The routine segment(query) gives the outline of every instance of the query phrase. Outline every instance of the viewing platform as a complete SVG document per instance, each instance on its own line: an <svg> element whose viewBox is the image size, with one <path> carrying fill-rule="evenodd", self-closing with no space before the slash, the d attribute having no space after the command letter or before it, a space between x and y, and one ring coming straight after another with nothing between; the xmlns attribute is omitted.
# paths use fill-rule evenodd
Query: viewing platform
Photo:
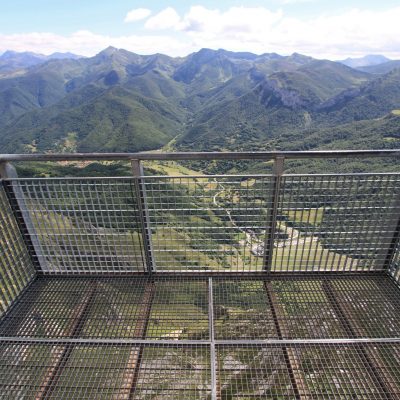
<svg viewBox="0 0 400 400"><path fill-rule="evenodd" d="M361 151L200 153L42 154L0 155L0 399L236 400L277 399L400 399L400 172L298 174L285 172L286 161L297 160L392 157L399 161L400 150ZM14 164L59 161L127 161L132 169L129 176L18 177ZM273 164L272 174L191 174L161 175L148 168L148 161L195 161L210 163L223 160L256 160Z"/></svg>

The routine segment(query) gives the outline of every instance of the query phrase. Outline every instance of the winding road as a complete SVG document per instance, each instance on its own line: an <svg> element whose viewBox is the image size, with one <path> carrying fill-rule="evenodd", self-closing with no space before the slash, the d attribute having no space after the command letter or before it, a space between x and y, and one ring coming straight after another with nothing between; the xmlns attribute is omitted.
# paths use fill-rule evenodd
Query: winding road
<svg viewBox="0 0 400 400"><path fill-rule="evenodd" d="M252 229L245 229L236 224L231 214L231 211L219 204L217 198L226 191L226 189L223 184L219 182L214 178L214 181L220 189L213 197L213 204L220 209L224 210L233 226L238 229L241 233L245 234L246 239L244 245L251 249L251 253L256 256L261 257L264 255L264 241L260 240ZM287 226L282 222L279 223L284 226L285 233L288 235L288 239L284 240L275 241L274 247L281 248L288 246L297 246L312 242L318 241L318 237L309 236L304 238L300 238L300 231L296 229Z"/></svg>

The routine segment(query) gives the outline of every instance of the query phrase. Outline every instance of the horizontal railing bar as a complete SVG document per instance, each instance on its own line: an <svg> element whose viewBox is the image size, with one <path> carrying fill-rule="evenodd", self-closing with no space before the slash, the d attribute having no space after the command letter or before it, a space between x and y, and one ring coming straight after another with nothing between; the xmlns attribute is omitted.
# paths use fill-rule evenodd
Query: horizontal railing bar
<svg viewBox="0 0 400 400"><path fill-rule="evenodd" d="M0 155L0 162L19 161L68 161L91 160L130 160L134 159L141 160L237 160L251 159L256 160L271 160L277 157L284 157L288 159L321 158L371 157L383 157L400 156L400 149L384 149L380 150L332 150L310 151L282 151L260 152L182 152L170 153L166 152L121 153L68 153L38 154L4 154Z"/></svg>
<svg viewBox="0 0 400 400"><path fill-rule="evenodd" d="M237 230L237 228L232 226L209 227L203 226L194 226L178 225L174 226L166 224L159 223L157 227L164 230L168 228L179 229L191 229L200 231L213 230ZM84 232L79 234L59 233L52 233L52 237L74 237L87 236L89 232ZM381 243L385 233L393 234L393 230L368 230L368 234L376 233L380 233L380 238L375 239L380 243ZM337 234L343 235L343 231L323 231L311 230L312 236L316 236L327 233L331 235ZM103 237L116 237L125 236L127 233L108 233L96 232L96 236ZM265 230L265 226L253 226L241 225L240 227L243 229L258 229ZM361 233L365 233L365 230L346 230L346 235L350 234ZM126 247L126 244L122 243L117 243L112 245L115 247ZM289 239L275 239L283 241L290 240L290 236ZM294 229L298 229L300 228L294 225ZM174 239L178 241L178 239Z"/></svg>
<svg viewBox="0 0 400 400"><path fill-rule="evenodd" d="M342 210L349 212L336 215L340 216L346 216L348 219L352 216L362 216L365 214L358 212L362 210L395 210L397 208L381 206L375 207L357 207L357 209L353 209L342 207L335 208L325 207L324 212L329 211L340 211ZM134 209L126 209L116 208L114 209L90 208L77 212L75 208L59 208L55 211L51 210L48 212L59 213L63 212L68 213L76 212L78 214L85 214L89 212L127 212L138 211ZM154 212L161 211L193 211L216 210L220 210L220 208L212 207L201 207L197 208L150 208L150 210ZM297 208L295 209L281 208L281 212L298 212L316 210L317 207L313 208ZM230 211L249 211L249 207L225 207ZM267 210L271 207L255 207L250 209L253 210L260 211ZM259 217L255 214L248 213L250 214L240 214L240 218L247 217ZM48 203L47 206L51 206L53 205ZM395 212L390 214L396 215ZM354 220L347 220L351 222ZM197 216L194 213L193 216ZM378 220L382 222L382 219ZM312 219L310 223L312 224Z"/></svg>
<svg viewBox="0 0 400 400"><path fill-rule="evenodd" d="M0 179L0 181L58 181L63 180L80 181L91 180L95 181L112 180L114 184L118 184L118 181L132 180L133 176L69 176L65 177L21 177L9 179ZM221 174L219 175L204 174L200 175L143 175L148 180L154 180L158 179L169 180L192 180L201 179L224 178L271 178L275 175L267 174L247 174L239 175ZM369 177L400 176L400 172L376 172L360 173L331 173L319 174L315 173L303 174L291 174L283 173L282 176L286 178L292 178L338 177L336 176L345 177ZM237 180L238 181L223 181L224 184L237 183L246 182ZM380 182L373 179L369 180L359 180L360 183L367 182ZM334 183L330 180L321 180L317 183ZM153 185L153 183L144 182L147 185ZM306 184L308 180L305 180L300 183ZM298 183L301 181L291 181L291 183ZM241 190L245 191L247 187L242 187ZM212 181L208 183L221 183ZM397 181L393 181L395 184Z"/></svg>
<svg viewBox="0 0 400 400"><path fill-rule="evenodd" d="M209 345L213 342L210 340L194 340L156 339L137 339L121 338L115 339L93 338L53 338L15 337L0 337L0 344L6 342L30 343L55 344L102 344L106 345L121 344L134 345L143 344L158 345L156 344L167 345ZM340 344L363 343L400 343L400 337L395 337L391 338L342 338L320 339L249 339L227 340L214 340L215 345L285 345L308 344Z"/></svg>
<svg viewBox="0 0 400 400"><path fill-rule="evenodd" d="M324 212L329 211L340 211L342 210L349 212L336 215L340 216L346 216L348 219L352 216L363 216L364 214L358 211L365 210L391 210L395 211L396 209L392 207L357 207L357 209L343 208L331 208L325 207ZM85 214L89 212L111 212L116 213L138 211L134 209L124 209L118 208L112 209L90 208L77 212L75 208L59 208L55 211L51 210L46 212L59 213L63 212L68 213L76 212L77 215L81 214ZM201 207L197 208L150 208L150 210L154 212L161 211L192 211L221 210L217 207ZM297 212L314 210L318 209L317 208L307 208L285 209L281 209L282 212ZM249 207L225 207L230 211L249 211ZM240 214L240 218L247 217L251 217L258 218L257 214ZM255 207L250 210L260 211L269 209L271 207ZM53 205L48 203L47 206L51 206ZM395 212L390 214L396 215ZM194 213L192 216L196 216ZM383 219L379 219L380 222Z"/></svg>
<svg viewBox="0 0 400 400"><path fill-rule="evenodd" d="M314 265L308 266L307 269L296 269L292 271L272 270L269 275L263 269L255 270L244 269L232 271L219 271L208 269L193 269L188 270L182 268L174 270L170 269L164 269L165 265L157 270L157 279L179 278L192 279L196 280L201 279L205 279L210 276L214 278L229 279L243 278L247 280L272 280L302 279L305 277L316 280L327 279L334 276L336 278L347 278L356 277L360 279L372 276L379 276L387 277L387 273L384 269L376 270L357 269L359 270L330 269L318 268ZM75 271L68 273L62 272L60 273L49 270L44 272L39 272L38 276L54 279L62 279L93 278L100 279L133 277L138 279L147 277L146 273L142 271L127 271L125 270L109 272L99 271Z"/></svg>

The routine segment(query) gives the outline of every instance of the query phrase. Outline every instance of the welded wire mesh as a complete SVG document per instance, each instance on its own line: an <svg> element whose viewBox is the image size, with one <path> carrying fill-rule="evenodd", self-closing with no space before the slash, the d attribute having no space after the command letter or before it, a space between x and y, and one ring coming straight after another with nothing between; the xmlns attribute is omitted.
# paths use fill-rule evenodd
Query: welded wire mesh
<svg viewBox="0 0 400 400"><path fill-rule="evenodd" d="M400 279L398 228L400 209L400 174L205 176L141 176L140 162L135 163L133 178L104 178L20 179L6 180L0 188L0 293L2 317L0 321L0 399L202 399L206 400L293 399L400 399L400 294L398 285L385 272L389 269L395 279ZM34 274L39 266L44 274Z"/></svg>
<svg viewBox="0 0 400 400"><path fill-rule="evenodd" d="M283 175L280 193L278 215L278 228L281 234L275 241L274 259L272 269L274 271L339 271L378 270L388 268L385 264L388 253L392 250L393 240L400 210L400 178L398 174L350 174L346 175Z"/></svg>
<svg viewBox="0 0 400 400"><path fill-rule="evenodd" d="M391 262L390 261L389 271L397 282L400 283L400 240L398 240L396 244L396 245Z"/></svg>
<svg viewBox="0 0 400 400"><path fill-rule="evenodd" d="M326 344L322 345L310 344L301 344L284 346L272 345L253 345L217 346L217 352L220 399L264 399L268 398L285 399L380 399L397 398L400 394L400 377L398 373L400 366L400 346L397 342L387 344L344 344L340 345Z"/></svg>
<svg viewBox="0 0 400 400"><path fill-rule="evenodd" d="M141 399L150 398L175 399L211 399L212 367L209 346L205 344L143 344L36 342L18 342L7 340L0 343L0 383L3 398L12 399L22 398L81 399ZM216 399L264 399L268 398L291 399L303 398L308 399L334 398L347 399L396 399L400 394L400 343L386 343L298 344L260 344L216 345Z"/></svg>
<svg viewBox="0 0 400 400"><path fill-rule="evenodd" d="M147 196L154 255L157 271L212 271L229 272L260 271L263 267L265 232L271 228L268 224L268 212L271 206L271 200L274 178L270 176L256 176L250 177L234 176L200 177L146 177L145 184Z"/></svg>
<svg viewBox="0 0 400 400"><path fill-rule="evenodd" d="M351 321L352 329L354 336L361 337L398 337L400 330L400 322L398 317L400 309L400 298L398 288L389 280L382 278L369 279L368 277L360 277L360 279L354 279L346 278L329 281L331 287L336 305L340 307L346 318Z"/></svg>
<svg viewBox="0 0 400 400"><path fill-rule="evenodd" d="M375 277L361 276L356 279L341 277L333 278L313 277L273 279L269 281L259 280L227 279L214 279L214 318L216 339L323 339L348 337L361 338L398 337L400 330L398 314L400 310L400 298L398 288L386 277ZM348 330L348 322L353 327ZM346 319L345 326L342 319ZM338 309L338 305L343 309Z"/></svg>
<svg viewBox="0 0 400 400"><path fill-rule="evenodd" d="M23 200L28 212L35 230L34 234L40 243L40 256L45 259L46 265L42 267L46 273L112 273L145 271L140 220L136 199L133 180L120 178L44 179L23 179L14 181L14 185L19 185L23 199L15 198L16 202Z"/></svg>
<svg viewBox="0 0 400 400"><path fill-rule="evenodd" d="M209 340L209 291L207 280L200 278L41 278L37 279L0 324L0 336L36 337L41 338L75 337L79 320L79 338L103 338L116 339L121 338L179 340ZM364 276L354 279L342 277L331 278L318 276L299 278L287 278L267 280L213 279L213 326L216 340L299 339L360 338L397 338L400 331L400 298L398 288L387 276ZM343 319L350 321L352 329L343 324Z"/></svg>
<svg viewBox="0 0 400 400"><path fill-rule="evenodd" d="M209 338L208 315L208 293L207 282L203 279L173 279L125 278L38 278L0 326L0 335L5 336L58 338L62 337L75 337L77 317L81 319L79 337L84 338L130 338L169 339L173 340L184 339L205 339ZM82 312L82 305L90 294L90 303Z"/></svg>
<svg viewBox="0 0 400 400"><path fill-rule="evenodd" d="M10 206L2 183L0 181L0 317L18 297L27 285L35 276L35 270L33 266L22 236Z"/></svg>
<svg viewBox="0 0 400 400"><path fill-rule="evenodd" d="M247 177L243 176L177 177L156 177L146 178L145 185L147 194L155 262L159 271L217 271L232 272L259 271L269 267L273 272L294 271L355 271L378 270L386 268L387 257L392 249L400 207L399 192L399 174L375 175L290 175L282 177L279 186L274 186L275 178L271 176ZM268 265L268 252L273 252L272 265ZM277 193L276 213L273 213L275 189Z"/></svg>
<svg viewBox="0 0 400 400"><path fill-rule="evenodd" d="M0 343L0 377L1 397L5 399L45 399L140 399L155 398L175 400L196 399L208 399L211 391L210 360L208 347L202 345L182 346L178 344L164 345L87 344L55 343L19 343L8 341Z"/></svg>
<svg viewBox="0 0 400 400"><path fill-rule="evenodd" d="M399 174L349 175L284 175L277 186L275 176L226 176L144 177L139 182L132 178L24 179L14 181L20 188L13 202L26 208L34 228L33 238L38 241L37 256L45 260L43 267L46 273L75 273L130 272L145 271L150 259L158 272L257 272L270 268L273 272L296 271L356 271L379 270L387 268L388 256L393 250L400 206ZM144 197L137 199L138 184ZM146 241L143 245L144 232Z"/></svg>
<svg viewBox="0 0 400 400"><path fill-rule="evenodd" d="M325 277L319 275L266 279L165 277L38 277L0 324L0 388L6 399L32 398L133 399L159 398L170 399L332 398L393 399L399 395L400 342L398 342L400 302L399 289L387 275L359 274L355 280L344 275ZM368 338L369 343L348 344L344 342L321 344L283 342L282 339L354 339L359 337ZM252 340L274 339L282 343L260 345ZM374 342L373 338L385 338L386 343Z"/></svg>
<svg viewBox="0 0 400 400"><path fill-rule="evenodd" d="M265 287L265 281L261 280L223 279L213 279L215 338L217 339L257 339L278 338L270 303Z"/></svg>
<svg viewBox="0 0 400 400"><path fill-rule="evenodd" d="M153 398L159 398L171 400L202 399L206 400L210 398L211 390L211 366L208 346L193 345L187 346L172 345L163 347L157 346L144 346L142 359L138 373L138 377L133 396L134 399Z"/></svg>

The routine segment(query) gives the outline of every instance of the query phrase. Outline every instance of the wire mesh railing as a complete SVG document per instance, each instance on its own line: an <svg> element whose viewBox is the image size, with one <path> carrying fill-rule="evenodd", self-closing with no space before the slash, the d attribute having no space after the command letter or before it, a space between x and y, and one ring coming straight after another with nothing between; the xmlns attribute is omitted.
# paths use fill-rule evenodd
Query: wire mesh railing
<svg viewBox="0 0 400 400"><path fill-rule="evenodd" d="M11 168L0 168L4 178L0 185L0 276L1 294L0 339L0 396L9 399L197 399L201 400L256 399L396 399L400 397L400 324L399 259L400 174L284 174L282 155L276 155L274 174L161 176L146 174L140 161L132 156L132 176L93 178L18 178Z"/></svg>
<svg viewBox="0 0 400 400"><path fill-rule="evenodd" d="M393 249L393 237L396 233L396 225L400 209L400 176L396 174L349 174L345 175L294 175L284 176L278 205L279 227L287 236L283 239L276 239L275 247L285 246L282 252L277 251L272 268L276 271L311 270L338 271L377 270L384 269L388 255Z"/></svg>
<svg viewBox="0 0 400 400"><path fill-rule="evenodd" d="M51 274L121 273L159 272L218 273L349 271L374 271L387 269L388 258L394 251L400 205L400 174L352 174L348 175L283 175L277 187L274 175L196 176L186 177L142 176L139 183L133 178L62 178L16 179L4 182L12 205L29 217L32 228L24 234L38 244L31 249L41 261L41 272ZM138 184L146 194L145 202L137 190ZM18 192L10 190L17 185Z"/></svg>
<svg viewBox="0 0 400 400"><path fill-rule="evenodd" d="M153 232L153 251L157 271L187 271L200 272L204 271L239 272L262 271L265 243L269 241L266 237L271 228L268 224L268 214L271 208L271 199L273 191L273 176L268 176L199 176L195 177L146 177L145 184L147 195L150 226Z"/></svg>
<svg viewBox="0 0 400 400"><path fill-rule="evenodd" d="M70 274L111 272L109 273L145 271L142 240L140 234L141 229L132 179L118 179L114 178L100 179L67 179L38 179L13 181L20 189L19 194L12 193L12 200L15 207L19 207L22 212L27 212L34 228L33 235L39 243L38 252L44 262L41 266L43 273L57 273Z"/></svg>
<svg viewBox="0 0 400 400"><path fill-rule="evenodd" d="M3 185L0 183L0 318L20 295L35 276L35 270L24 242L8 200Z"/></svg>

